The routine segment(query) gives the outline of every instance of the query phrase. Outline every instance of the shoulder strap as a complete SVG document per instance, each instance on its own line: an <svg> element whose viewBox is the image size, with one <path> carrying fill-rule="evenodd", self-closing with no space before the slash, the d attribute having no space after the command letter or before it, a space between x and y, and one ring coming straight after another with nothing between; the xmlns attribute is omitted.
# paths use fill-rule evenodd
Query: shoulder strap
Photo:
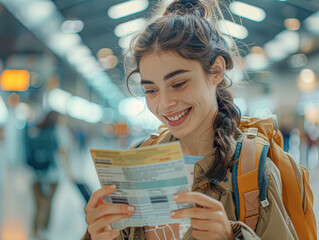
<svg viewBox="0 0 319 240"><path fill-rule="evenodd" d="M164 125L162 125L157 131L157 132L151 134L150 137L140 144L138 147L148 146L157 144L159 141L165 134L168 130L168 128Z"/></svg>
<svg viewBox="0 0 319 240"><path fill-rule="evenodd" d="M264 168L264 164L267 154L269 148L268 143L264 138L258 136L258 128L248 128L246 132L242 141L241 149L239 149L240 153L237 164L236 174L233 173L234 180L237 185L234 189L234 193L238 195L237 199L239 211L237 211L237 218L248 225L253 229L255 229L259 217L259 213L261 190L265 189L262 185L264 184L263 181L259 181L259 179L263 180L263 174L259 173L260 161ZM269 204L268 201L263 201L262 203L264 207Z"/></svg>

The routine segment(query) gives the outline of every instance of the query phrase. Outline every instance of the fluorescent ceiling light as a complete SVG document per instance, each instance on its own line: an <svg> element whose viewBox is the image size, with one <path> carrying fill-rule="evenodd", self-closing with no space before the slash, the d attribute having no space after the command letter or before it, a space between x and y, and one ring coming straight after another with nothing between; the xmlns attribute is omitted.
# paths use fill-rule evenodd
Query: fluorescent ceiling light
<svg viewBox="0 0 319 240"><path fill-rule="evenodd" d="M81 43L81 39L79 35L77 34L70 34L60 33L56 33L52 35L47 43L53 50L61 55L66 55L68 50L76 45Z"/></svg>
<svg viewBox="0 0 319 240"><path fill-rule="evenodd" d="M270 60L275 62L280 61L299 50L300 41L298 33L294 31L285 30L281 32L280 32L276 37L264 45L264 47L266 54Z"/></svg>
<svg viewBox="0 0 319 240"><path fill-rule="evenodd" d="M246 56L245 59L247 66L248 70L254 71L258 71L265 70L269 65L268 59L264 56L264 55L256 53L253 53Z"/></svg>
<svg viewBox="0 0 319 240"><path fill-rule="evenodd" d="M260 8L238 1L235 1L231 3L229 7L232 12L237 15L248 19L256 22L260 22L264 20L266 16L266 14L264 10Z"/></svg>
<svg viewBox="0 0 319 240"><path fill-rule="evenodd" d="M89 56L92 56L92 54L91 52L86 45L80 44L82 45L77 45L71 48L67 53L67 58L70 63L75 65L79 65L77 64L83 61L80 60Z"/></svg>
<svg viewBox="0 0 319 240"><path fill-rule="evenodd" d="M219 20L218 23L218 27L220 31L224 34L232 36L239 39L244 39L248 36L248 32L247 28L243 26L227 20Z"/></svg>
<svg viewBox="0 0 319 240"><path fill-rule="evenodd" d="M72 96L69 92L57 88L50 91L48 97L48 103L51 108L56 111L62 114L66 114L67 112L67 107L66 109L68 99Z"/></svg>
<svg viewBox="0 0 319 240"><path fill-rule="evenodd" d="M114 19L118 19L127 16L132 15L132 14L140 12L144 10L148 7L149 4L147 0L130 0L132 1L127 1L113 6L108 10L108 14L110 18Z"/></svg>
<svg viewBox="0 0 319 240"><path fill-rule="evenodd" d="M284 50L282 47L282 45L280 43L273 40L264 45L264 47L266 54L270 61L275 62L281 61L281 60L285 59L288 55Z"/></svg>
<svg viewBox="0 0 319 240"><path fill-rule="evenodd" d="M281 32L275 37L275 40L279 41L281 43L282 47L288 54L292 54L298 51L300 46L300 40L298 32L294 31L285 30Z"/></svg>
<svg viewBox="0 0 319 240"><path fill-rule="evenodd" d="M84 27L84 25L83 21L79 20L66 20L68 21L64 21L61 26L61 29L63 33L78 33L82 31Z"/></svg>
<svg viewBox="0 0 319 240"><path fill-rule="evenodd" d="M128 35L124 37L121 38L118 42L119 46L123 49L128 49L130 45L132 39L134 35L135 34L132 34Z"/></svg>
<svg viewBox="0 0 319 240"><path fill-rule="evenodd" d="M310 16L304 21L305 25L305 26L309 31L318 36L319 36L319 11L316 12Z"/></svg>
<svg viewBox="0 0 319 240"><path fill-rule="evenodd" d="M143 29L146 25L146 19L142 18L140 18L120 24L114 29L116 36L120 37L120 38L131 34L135 32Z"/></svg>
<svg viewBox="0 0 319 240"><path fill-rule="evenodd" d="M52 1L31 1L27 8L27 9L26 13L30 24L39 25L43 24L43 21L50 17L50 15L54 13L57 9L55 5Z"/></svg>
<svg viewBox="0 0 319 240"><path fill-rule="evenodd" d="M70 116L90 123L96 123L100 121L102 119L103 115L103 111L102 107L83 98L77 96L73 96L68 100L67 107L67 111Z"/></svg>

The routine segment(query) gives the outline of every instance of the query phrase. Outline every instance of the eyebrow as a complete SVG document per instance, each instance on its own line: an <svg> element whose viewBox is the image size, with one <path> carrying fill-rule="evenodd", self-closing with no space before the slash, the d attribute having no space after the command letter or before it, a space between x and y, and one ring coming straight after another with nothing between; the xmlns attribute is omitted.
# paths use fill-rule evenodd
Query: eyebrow
<svg viewBox="0 0 319 240"><path fill-rule="evenodd" d="M179 74L186 73L184 72L189 72L189 70L181 69L174 71L164 76L163 80L166 81L175 76ZM146 84L154 84L154 82L149 80L141 80L141 85Z"/></svg>

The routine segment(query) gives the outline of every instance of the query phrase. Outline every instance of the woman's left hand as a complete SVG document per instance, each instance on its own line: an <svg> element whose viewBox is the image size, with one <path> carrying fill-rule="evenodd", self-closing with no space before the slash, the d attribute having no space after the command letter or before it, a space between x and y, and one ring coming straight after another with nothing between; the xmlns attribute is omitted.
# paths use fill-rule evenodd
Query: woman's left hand
<svg viewBox="0 0 319 240"><path fill-rule="evenodd" d="M171 218L191 218L191 225L193 228L192 234L194 238L201 240L225 240L234 239L234 237L231 226L224 208L222 204L218 201L204 194L196 192L185 192L174 195L173 200L176 202L183 202L194 203L195 207L191 208L176 210L171 212Z"/></svg>

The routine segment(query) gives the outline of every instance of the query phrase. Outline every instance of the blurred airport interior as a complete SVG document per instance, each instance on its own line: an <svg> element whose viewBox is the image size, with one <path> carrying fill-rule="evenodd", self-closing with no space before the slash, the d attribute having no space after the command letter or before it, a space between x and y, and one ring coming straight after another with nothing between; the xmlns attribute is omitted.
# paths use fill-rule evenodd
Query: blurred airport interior
<svg viewBox="0 0 319 240"><path fill-rule="evenodd" d="M0 240L55 239L79 240L86 230L84 208L87 200L80 190L87 189L91 193L100 187L88 148L126 149L158 128L161 124L148 110L137 79L132 82L132 88L138 97L131 97L126 88L123 57L134 34L145 27L152 10L157 8L159 4L168 4L169 0L0 0L0 236ZM234 39L241 49L241 64L226 74L233 80L234 100L241 110L243 115L265 117L275 113L278 117L280 129L284 135L285 150L292 154L297 162L308 168L315 199L314 207L318 226L319 216L319 29L319 0L271 0L265 1L243 0L225 4L233 15L236 23L226 13L226 19L218 22L219 30ZM35 183L46 174L38 174L27 164L28 137L34 137L41 130L34 130L51 110L60 114L55 124L57 148L54 168L36 190ZM38 203L43 200L43 208L52 208L49 216L37 216L37 211L44 212ZM39 224L36 235L35 230L35 215Z"/></svg>

